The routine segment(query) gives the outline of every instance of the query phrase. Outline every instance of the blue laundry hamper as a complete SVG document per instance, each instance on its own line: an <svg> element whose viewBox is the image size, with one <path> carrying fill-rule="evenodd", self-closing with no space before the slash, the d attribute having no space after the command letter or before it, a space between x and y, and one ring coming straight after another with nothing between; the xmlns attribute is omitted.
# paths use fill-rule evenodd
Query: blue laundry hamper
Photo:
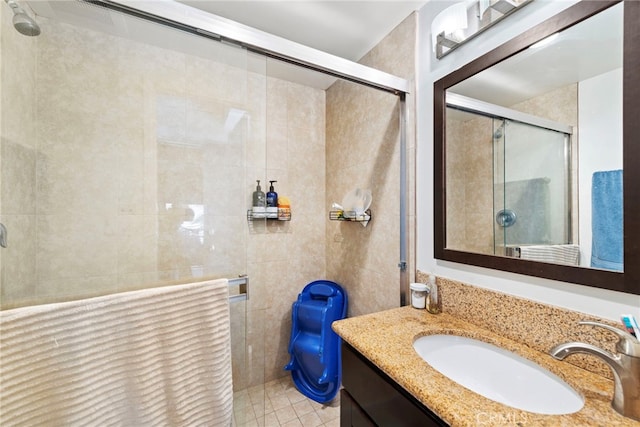
<svg viewBox="0 0 640 427"><path fill-rule="evenodd" d="M292 311L292 328L288 351L291 357L290 362L285 366L285 370L291 371L293 381L297 389L306 396L320 403L324 403L333 399L339 390L341 382L341 341L339 337L331 328L331 322L345 318L347 309L347 295L340 285L331 281L319 280L307 284L293 304Z"/></svg>

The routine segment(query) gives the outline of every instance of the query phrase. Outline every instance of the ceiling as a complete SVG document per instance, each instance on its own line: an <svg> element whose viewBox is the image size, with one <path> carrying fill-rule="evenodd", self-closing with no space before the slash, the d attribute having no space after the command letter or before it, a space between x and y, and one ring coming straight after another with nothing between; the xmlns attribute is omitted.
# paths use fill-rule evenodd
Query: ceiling
<svg viewBox="0 0 640 427"><path fill-rule="evenodd" d="M336 55L356 62L388 34L412 12L422 7L427 1L350 1L340 0L310 1L304 0L274 1L265 0L259 1L220 1L198 0L179 0L180 2L283 38Z"/></svg>

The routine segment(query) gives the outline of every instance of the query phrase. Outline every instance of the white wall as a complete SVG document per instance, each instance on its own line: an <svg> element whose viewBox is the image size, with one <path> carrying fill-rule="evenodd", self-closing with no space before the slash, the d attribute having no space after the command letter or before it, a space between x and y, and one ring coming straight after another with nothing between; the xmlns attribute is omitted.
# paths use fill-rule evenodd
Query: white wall
<svg viewBox="0 0 640 427"><path fill-rule="evenodd" d="M591 184L593 172L600 171L622 169L622 140L622 68L582 81L579 85L579 150L578 155L580 168L579 173L579 197L581 264L589 267L591 260L591 248L592 244L591 235Z"/></svg>
<svg viewBox="0 0 640 427"><path fill-rule="evenodd" d="M441 60L435 58L430 43L430 27L433 17L454 2L434 0L427 3L419 12L418 30L417 103L416 215L417 219L416 266L418 270L457 280L474 285L614 320L618 320L621 313L634 313L640 317L640 296L521 275L434 259L433 235L433 82L454 70L577 2L573 0L559 1L537 0L512 16L461 47Z"/></svg>

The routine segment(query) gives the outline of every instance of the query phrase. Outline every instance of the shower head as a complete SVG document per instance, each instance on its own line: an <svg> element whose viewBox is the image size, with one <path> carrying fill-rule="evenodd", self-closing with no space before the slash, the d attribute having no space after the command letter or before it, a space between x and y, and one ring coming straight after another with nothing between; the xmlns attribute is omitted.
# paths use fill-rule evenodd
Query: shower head
<svg viewBox="0 0 640 427"><path fill-rule="evenodd" d="M11 8L14 14L13 20L13 24L16 30L22 34L26 36L38 36L41 31L39 25L19 6L15 0L4 0Z"/></svg>

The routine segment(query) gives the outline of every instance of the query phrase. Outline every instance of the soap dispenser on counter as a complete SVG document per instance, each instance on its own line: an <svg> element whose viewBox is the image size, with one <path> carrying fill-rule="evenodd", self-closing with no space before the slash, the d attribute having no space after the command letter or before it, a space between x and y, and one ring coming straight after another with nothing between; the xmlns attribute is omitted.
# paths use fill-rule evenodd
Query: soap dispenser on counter
<svg viewBox="0 0 640 427"><path fill-rule="evenodd" d="M261 180L257 180L257 185L256 189L253 193L252 210L252 218L266 218L266 200L265 193L261 190L260 181Z"/></svg>
<svg viewBox="0 0 640 427"><path fill-rule="evenodd" d="M427 286L428 290L427 291L426 299L425 303L427 311L432 314L439 314L441 311L441 306L439 296L438 287L435 275L431 274L428 279Z"/></svg>
<svg viewBox="0 0 640 427"><path fill-rule="evenodd" d="M269 190L266 195L266 210L267 218L278 218L278 195L275 191L273 184L278 181L272 180L274 181L269 181L270 185Z"/></svg>

